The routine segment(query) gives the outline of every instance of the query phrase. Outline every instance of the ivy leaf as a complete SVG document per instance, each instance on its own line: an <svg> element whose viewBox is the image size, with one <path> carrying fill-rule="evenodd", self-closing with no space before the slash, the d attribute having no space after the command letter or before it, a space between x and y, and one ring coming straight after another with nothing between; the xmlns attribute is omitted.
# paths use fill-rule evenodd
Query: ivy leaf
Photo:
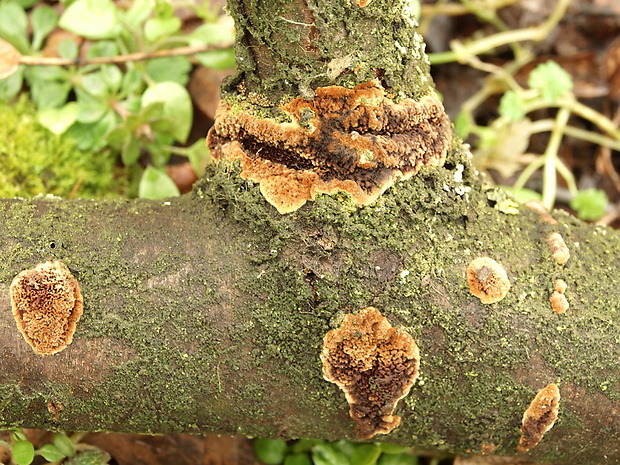
<svg viewBox="0 0 620 465"><path fill-rule="evenodd" d="M116 5L110 0L75 0L65 11L61 17L59 24L63 29L89 39L109 39L118 37L121 31L121 25L118 17Z"/></svg>
<svg viewBox="0 0 620 465"><path fill-rule="evenodd" d="M595 221L601 218L605 214L605 210L608 203L608 199L606 194L604 191L597 189L592 188L579 191L570 202L570 207L577 211L577 216L583 220L590 220Z"/></svg>
<svg viewBox="0 0 620 465"><path fill-rule="evenodd" d="M164 172L149 165L145 170L139 184L139 197L147 199L159 199L169 197L175 197L181 195L176 185L168 175Z"/></svg>
<svg viewBox="0 0 620 465"><path fill-rule="evenodd" d="M569 91L573 88L573 82L571 76L554 61L548 61L538 65L530 74L528 81L530 88L539 90L543 98L551 103L555 103L559 97Z"/></svg>
<svg viewBox="0 0 620 465"><path fill-rule="evenodd" d="M14 461L19 465L30 465L34 458L34 448L33 444L29 441L25 440L18 440L13 446L12 453Z"/></svg>
<svg viewBox="0 0 620 465"><path fill-rule="evenodd" d="M499 105L499 112L500 116L505 117L509 121L513 122L525 118L525 110L523 100L515 91L509 90L501 97Z"/></svg>

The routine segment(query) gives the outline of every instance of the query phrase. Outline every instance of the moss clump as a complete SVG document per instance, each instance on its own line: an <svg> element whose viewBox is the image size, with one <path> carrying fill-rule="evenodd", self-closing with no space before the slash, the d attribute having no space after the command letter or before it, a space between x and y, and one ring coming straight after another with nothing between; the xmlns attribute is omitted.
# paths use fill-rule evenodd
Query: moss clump
<svg viewBox="0 0 620 465"><path fill-rule="evenodd" d="M0 103L0 167L0 197L29 197L39 194L51 194L63 197L101 198L113 196L122 189L115 178L115 161L108 153L91 153L80 151L70 137L54 135L36 121L34 106L24 96L14 104Z"/></svg>

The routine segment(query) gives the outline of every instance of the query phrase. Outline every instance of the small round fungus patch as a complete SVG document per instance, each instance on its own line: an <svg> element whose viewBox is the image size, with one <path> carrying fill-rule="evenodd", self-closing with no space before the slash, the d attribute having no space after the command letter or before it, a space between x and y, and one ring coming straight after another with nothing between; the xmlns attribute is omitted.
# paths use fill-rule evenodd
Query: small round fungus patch
<svg viewBox="0 0 620 465"><path fill-rule="evenodd" d="M66 266L59 261L41 263L34 268L20 272L13 280L10 286L10 297L12 310L18 329L26 341L37 354L50 355L62 351L72 342L77 323L83 312L83 298L78 283Z"/></svg>
<svg viewBox="0 0 620 465"><path fill-rule="evenodd" d="M569 304L564 294L566 289L567 289L567 285L565 281L561 279L557 279L554 283L554 291L549 299L554 313L558 314L562 314L569 308Z"/></svg>
<svg viewBox="0 0 620 465"><path fill-rule="evenodd" d="M563 238L559 233L555 232L548 235L547 239L550 249L552 255L557 264L562 265L566 263L570 257L570 252Z"/></svg>
<svg viewBox="0 0 620 465"><path fill-rule="evenodd" d="M475 296L479 298L482 303L487 304L497 302L503 299L510 288L510 283L506 272L502 266L494 260L488 257L481 257L473 260L469 265L467 269L467 278L471 293Z"/></svg>
<svg viewBox="0 0 620 465"><path fill-rule="evenodd" d="M557 419L560 396L559 387L555 384L549 384L538 392L523 416L521 430L521 437L517 448L519 452L526 452L539 443L543 437L545 433L551 429Z"/></svg>
<svg viewBox="0 0 620 465"><path fill-rule="evenodd" d="M384 316L375 308L369 307L362 310L356 315L347 315L340 328L329 331L325 336L321 357L324 377L327 381L337 384L344 392L350 407L350 415L357 426L359 438L370 438L378 434L387 434L400 425L400 417L393 414L397 402L407 395L418 375L419 359L419 350L413 338L403 330L392 327Z"/></svg>

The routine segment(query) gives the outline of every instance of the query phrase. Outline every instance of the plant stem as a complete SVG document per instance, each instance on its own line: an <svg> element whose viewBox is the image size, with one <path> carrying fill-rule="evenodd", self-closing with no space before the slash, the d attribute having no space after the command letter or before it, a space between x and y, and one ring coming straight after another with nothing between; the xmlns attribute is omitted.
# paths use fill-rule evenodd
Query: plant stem
<svg viewBox="0 0 620 465"><path fill-rule="evenodd" d="M560 109L557 115L554 127L552 130L550 139L544 154L543 188L542 197L543 203L548 210L551 210L555 201L557 186L556 167L557 163L558 151L564 131L571 113L569 108L564 107Z"/></svg>

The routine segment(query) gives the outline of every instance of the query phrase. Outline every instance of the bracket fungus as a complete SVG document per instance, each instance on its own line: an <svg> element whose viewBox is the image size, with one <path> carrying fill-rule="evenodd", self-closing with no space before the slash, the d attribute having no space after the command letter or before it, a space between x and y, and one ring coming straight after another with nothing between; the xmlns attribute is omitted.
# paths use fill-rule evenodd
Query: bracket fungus
<svg viewBox="0 0 620 465"><path fill-rule="evenodd" d="M77 281L66 266L59 261L41 263L34 268L20 272L13 280L10 286L10 297L12 310L18 329L35 353L46 355L54 354L63 350L72 342L77 323L83 312L83 298Z"/></svg>
<svg viewBox="0 0 620 465"><path fill-rule="evenodd" d="M510 283L505 269L496 261L488 257L480 257L473 260L469 265L467 269L467 278L471 293L475 296L479 298L482 303L488 304L500 301L505 297L510 287Z"/></svg>
<svg viewBox="0 0 620 465"><path fill-rule="evenodd" d="M418 376L419 360L419 350L413 338L403 330L392 327L384 316L375 308L369 307L362 310L356 315L346 315L340 328L329 331L325 336L321 358L323 366L323 376L327 381L337 384L344 392L350 407L350 416L356 424L359 438L370 438L378 434L387 434L400 425L400 417L393 414L397 402L406 396Z"/></svg>
<svg viewBox="0 0 620 465"><path fill-rule="evenodd" d="M560 392L557 384L549 384L538 392L523 416L521 430L521 437L516 450L523 453L528 451L539 443L546 432L550 430L557 419L560 396Z"/></svg>
<svg viewBox="0 0 620 465"><path fill-rule="evenodd" d="M558 265L562 265L566 263L570 257L570 252L563 238L559 233L555 232L548 235L547 238L547 242L549 245L552 256Z"/></svg>
<svg viewBox="0 0 620 465"><path fill-rule="evenodd" d="M260 183L261 194L282 214L293 212L320 193L348 192L359 205L370 204L399 179L406 179L414 175L423 167L434 167L443 165L451 138L450 125L442 104L435 95L427 95L419 100L403 99L397 104L389 98L377 79L350 89L336 85L316 88L313 100L298 97L274 110L279 115L279 120L258 117L247 110L232 107L225 101L221 102L217 112L215 124L208 134L207 143L215 160L239 160L242 169L241 177Z"/></svg>
<svg viewBox="0 0 620 465"><path fill-rule="evenodd" d="M567 285L565 281L561 279L557 279L554 283L554 291L549 299L554 313L558 314L562 314L569 308L569 304L564 294L567 287Z"/></svg>

